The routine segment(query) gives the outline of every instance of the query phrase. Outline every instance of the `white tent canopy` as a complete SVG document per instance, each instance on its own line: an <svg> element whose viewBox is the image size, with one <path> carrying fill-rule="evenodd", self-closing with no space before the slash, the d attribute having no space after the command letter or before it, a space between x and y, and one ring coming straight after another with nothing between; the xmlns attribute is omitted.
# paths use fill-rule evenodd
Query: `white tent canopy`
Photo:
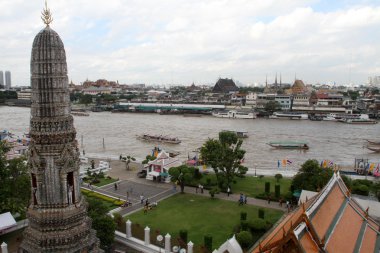
<svg viewBox="0 0 380 253"><path fill-rule="evenodd" d="M7 229L11 227L16 225L17 224L15 220L11 214L10 212L5 212L7 213L0 214L0 231L6 230Z"/></svg>

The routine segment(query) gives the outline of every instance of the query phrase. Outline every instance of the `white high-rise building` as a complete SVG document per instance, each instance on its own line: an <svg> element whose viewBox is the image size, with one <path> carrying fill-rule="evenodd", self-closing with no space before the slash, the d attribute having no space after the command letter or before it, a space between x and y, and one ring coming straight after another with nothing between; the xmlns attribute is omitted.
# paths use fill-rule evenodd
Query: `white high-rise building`
<svg viewBox="0 0 380 253"><path fill-rule="evenodd" d="M0 71L0 88L2 89L6 88L4 86L4 76L3 71Z"/></svg>
<svg viewBox="0 0 380 253"><path fill-rule="evenodd" d="M9 71L5 71L5 88L6 90L10 90L11 86L11 72Z"/></svg>
<svg viewBox="0 0 380 253"><path fill-rule="evenodd" d="M368 78L368 83L371 85L379 86L380 84L380 76L373 76Z"/></svg>

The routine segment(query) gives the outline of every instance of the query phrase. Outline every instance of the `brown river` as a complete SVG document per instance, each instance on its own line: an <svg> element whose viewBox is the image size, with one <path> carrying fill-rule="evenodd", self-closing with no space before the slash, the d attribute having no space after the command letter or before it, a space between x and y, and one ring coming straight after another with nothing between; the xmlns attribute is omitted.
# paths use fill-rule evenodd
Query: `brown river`
<svg viewBox="0 0 380 253"><path fill-rule="evenodd" d="M197 155L193 151L199 147L209 138L217 138L219 132L223 130L248 131L249 138L244 139L243 147L246 151L244 165L251 168L251 173L255 167L259 170L277 171L278 165L278 160L288 159L294 162L286 167L280 167L281 170L294 171L307 159L329 160L343 167L352 167L356 158L365 158L374 163L380 163L380 153L374 153L363 147L366 143L366 139L373 139L380 140L380 124L370 125L353 125L335 122L300 120L256 119L252 120L216 118L211 116L193 117L185 117L181 115L169 115L130 113L90 112L90 116L74 116L74 122L77 132L78 143L81 151L85 150L86 156L113 159L118 158L120 154L134 156L140 161L148 154L157 143L148 142L137 139L135 135L140 135L145 133L178 137L182 142L178 144L159 144L162 149L180 152L179 158L183 159ZM6 129L18 135L29 132L30 108L0 106L0 130ZM306 151L279 149L275 149L266 144L270 141L278 141L280 140L298 140L308 142L310 149Z"/></svg>

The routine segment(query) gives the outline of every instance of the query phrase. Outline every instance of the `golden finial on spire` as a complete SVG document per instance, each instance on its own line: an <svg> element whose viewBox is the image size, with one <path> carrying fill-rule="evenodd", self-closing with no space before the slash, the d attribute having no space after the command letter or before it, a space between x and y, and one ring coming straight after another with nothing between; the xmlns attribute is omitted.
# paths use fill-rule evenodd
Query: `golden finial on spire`
<svg viewBox="0 0 380 253"><path fill-rule="evenodd" d="M47 5L47 1L45 0L45 9L41 12L42 16L41 17L42 20L48 27L49 25L53 20L50 10L51 9L48 9Z"/></svg>

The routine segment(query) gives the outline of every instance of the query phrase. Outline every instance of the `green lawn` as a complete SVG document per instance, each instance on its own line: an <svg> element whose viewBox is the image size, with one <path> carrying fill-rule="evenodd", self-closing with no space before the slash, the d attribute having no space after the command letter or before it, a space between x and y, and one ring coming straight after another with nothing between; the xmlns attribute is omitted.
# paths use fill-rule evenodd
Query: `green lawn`
<svg viewBox="0 0 380 253"><path fill-rule="evenodd" d="M94 184L95 186L100 187L108 184L113 183L117 181L118 181L118 179L110 178L101 178L99 183Z"/></svg>
<svg viewBox="0 0 380 253"><path fill-rule="evenodd" d="M188 240L191 240L194 244L199 245L203 244L204 239L204 235L210 234L213 238L213 248L217 248L229 238L233 235L235 227L240 224L240 211L247 212L247 220L258 217L258 207L247 205L240 206L235 202L217 199L191 194L178 194L160 202L156 209L148 211L145 215L142 210L124 218L131 220L133 224L138 224L142 227L149 226L153 232L159 230L162 235L169 233L174 238L178 237L179 230L184 229L188 230ZM284 214L280 211L270 209L265 209L265 218L273 223L279 219Z"/></svg>
<svg viewBox="0 0 380 253"><path fill-rule="evenodd" d="M250 176L247 176L243 178L236 178L236 182L237 183L232 186L232 191L235 193L240 193L240 192L252 197L258 197L258 195L264 193L265 191L265 182L270 182L270 191L274 196L275 188L276 183L277 185L277 180L273 177L264 177L262 178ZM287 178L283 178L279 180L281 194L284 195L290 190L291 180L292 179Z"/></svg>

